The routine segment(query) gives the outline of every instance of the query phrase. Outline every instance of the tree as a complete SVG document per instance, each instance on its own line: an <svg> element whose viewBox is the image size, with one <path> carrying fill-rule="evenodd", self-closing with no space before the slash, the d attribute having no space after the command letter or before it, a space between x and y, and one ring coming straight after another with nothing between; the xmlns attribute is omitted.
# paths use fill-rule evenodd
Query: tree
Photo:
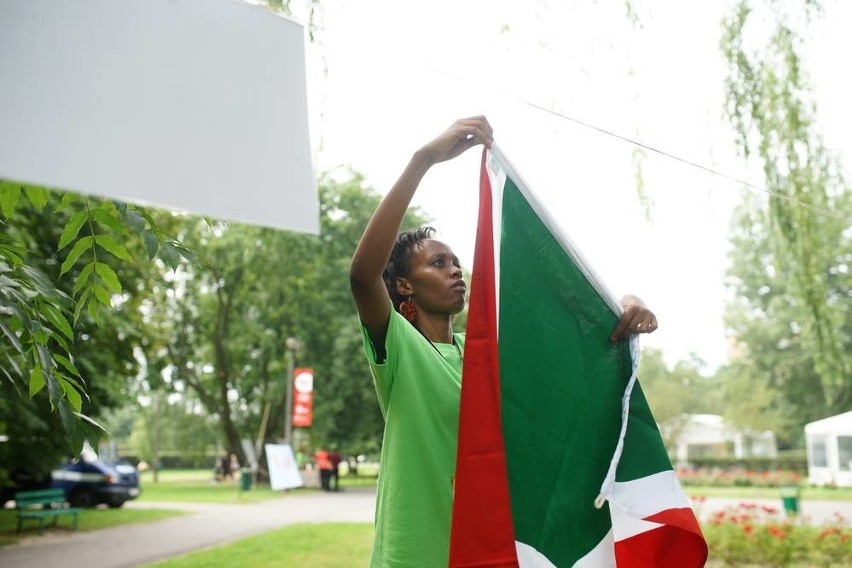
<svg viewBox="0 0 852 568"><path fill-rule="evenodd" d="M745 350L739 368L748 360L777 354L776 360L789 358L792 349L802 358L795 367L796 376L784 381L789 389L802 391L803 399L784 397L798 408L797 421L815 413L833 413L848 409L852 401L852 353L850 349L848 283L849 247L848 224L852 207L838 161L824 145L817 126L815 105L809 100L809 90L800 52L804 42L794 22L808 22L821 12L821 3L815 0L790 3L768 1L755 3L739 0L725 20L721 47L730 67L727 82L727 116L736 130L738 147L745 156L759 159L770 196L765 204L747 203L742 222L752 222L764 232L752 234L764 255L757 259L766 281L755 290L753 283L734 282L740 306L734 306L740 321L737 338ZM766 308L787 318L789 330L775 329L774 352L769 337L744 321L766 315ZM753 364L751 376L770 371L770 386L777 382L780 371L791 367ZM748 25L755 20L769 23L769 34L760 35L767 25ZM742 266L733 268L734 277L743 276ZM795 389L791 381L801 381L803 389ZM756 242L739 243L753 248ZM757 296L741 296L756 291Z"/></svg>
<svg viewBox="0 0 852 568"><path fill-rule="evenodd" d="M57 250L70 219L81 218L81 203L46 191L44 201L32 200L16 203L13 210L4 204L7 215L1 240L8 246L5 279L0 279L1 327L5 336L0 348L4 377L0 391L0 430L11 439L0 446L0 464L38 474L48 473L66 453L78 453L85 437L96 440L78 414L97 418L110 408L124 403L128 397L127 379L138 371L134 350L143 340L144 331L135 306L147 288L138 284L143 273L135 266L109 254L101 254L98 263L100 272L113 275L126 284L123 293L110 295L110 310L98 311L96 321L88 309L79 311L75 324L71 326L74 296L85 268L67 262L67 256ZM33 443L37 443L41 451L32 452ZM72 445L68 444L68 432L72 432Z"/></svg>
<svg viewBox="0 0 852 568"><path fill-rule="evenodd" d="M761 201L751 196L738 210L732 222L731 252L728 285L734 295L727 308L726 324L736 338L741 350L719 374L725 388L726 416L739 425L759 430L774 429L782 446L795 446L802 442L804 424L836 412L824 394L823 379L817 369L813 343L805 340L802 319L804 314L792 280L788 274L778 270L767 225L770 221ZM840 328L845 352L849 354L852 325L852 305L839 299L851 297L852 283L848 268L852 255L852 238L842 230L833 234L832 261L825 268L829 297L836 299L832 308L843 323ZM849 195L837 199L839 211L848 210Z"/></svg>
<svg viewBox="0 0 852 568"><path fill-rule="evenodd" d="M215 420L203 411L203 407L191 396L186 395L171 401L160 391L147 398L148 404L141 407L135 407L132 418L132 428L125 434L135 455L153 465L162 463L161 456L165 450L172 452L178 452L182 459L190 461L196 469L202 467L209 448L215 445L217 440Z"/></svg>
<svg viewBox="0 0 852 568"><path fill-rule="evenodd" d="M148 351L148 365L170 378L168 388L187 387L209 414L217 417L229 451L246 461L240 441L254 438L259 431L264 407L269 403L266 439L276 439L284 432L286 373L286 337L297 337L301 343L297 364L315 368L315 422L311 437L323 443L334 442L373 449L377 447L382 425L369 372L361 354L361 335L349 291L348 264L352 252L380 198L366 187L362 176L351 174L343 182L327 176L320 181L321 236L315 237L240 225L208 225L188 216L180 235L192 248L203 252L201 265L180 265L165 285L155 286L147 320L160 338ZM410 225L419 224L423 218L413 211L406 222Z"/></svg>
<svg viewBox="0 0 852 568"><path fill-rule="evenodd" d="M675 442L686 425L689 414L715 414L721 411L721 393L718 387L718 381L713 377L704 377L700 372L703 362L696 358L677 362L671 370L665 364L661 351L653 349L643 349L639 372L639 379L655 418L660 425L666 447L673 451Z"/></svg>

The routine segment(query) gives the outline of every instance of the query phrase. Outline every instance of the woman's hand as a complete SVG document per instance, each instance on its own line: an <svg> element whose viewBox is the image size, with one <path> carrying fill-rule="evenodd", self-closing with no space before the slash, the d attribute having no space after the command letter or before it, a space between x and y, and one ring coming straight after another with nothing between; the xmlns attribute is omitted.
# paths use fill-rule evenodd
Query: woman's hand
<svg viewBox="0 0 852 568"><path fill-rule="evenodd" d="M620 299L624 312L618 324L612 334L611 341L617 341L626 338L631 334L644 333L653 333L658 327L656 316L645 305L637 296L627 295Z"/></svg>
<svg viewBox="0 0 852 568"><path fill-rule="evenodd" d="M418 151L419 155L431 165L454 158L476 145L483 144L489 149L493 136L493 130L484 115L457 120L445 131Z"/></svg>

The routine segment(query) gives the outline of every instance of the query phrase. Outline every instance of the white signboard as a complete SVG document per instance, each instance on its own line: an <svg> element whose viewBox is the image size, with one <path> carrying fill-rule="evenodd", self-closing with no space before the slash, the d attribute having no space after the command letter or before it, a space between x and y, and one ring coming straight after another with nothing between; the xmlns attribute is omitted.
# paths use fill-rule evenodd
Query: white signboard
<svg viewBox="0 0 852 568"><path fill-rule="evenodd" d="M303 27L265 9L230 0L1 0L0 13L0 178L99 195L131 202L177 209L232 220L319 233L318 199L309 143Z"/></svg>
<svg viewBox="0 0 852 568"><path fill-rule="evenodd" d="M265 448L271 488L277 490L299 487L304 485L291 447L287 444L266 444Z"/></svg>

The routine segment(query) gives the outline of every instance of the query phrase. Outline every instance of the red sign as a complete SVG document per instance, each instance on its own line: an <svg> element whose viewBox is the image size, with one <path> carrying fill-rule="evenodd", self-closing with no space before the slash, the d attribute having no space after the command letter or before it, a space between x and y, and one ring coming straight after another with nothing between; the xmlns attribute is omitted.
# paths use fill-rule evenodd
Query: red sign
<svg viewBox="0 0 852 568"><path fill-rule="evenodd" d="M292 426L299 427L309 427L312 423L312 403L313 381L313 370L309 368L298 368L294 370L293 408L292 417Z"/></svg>

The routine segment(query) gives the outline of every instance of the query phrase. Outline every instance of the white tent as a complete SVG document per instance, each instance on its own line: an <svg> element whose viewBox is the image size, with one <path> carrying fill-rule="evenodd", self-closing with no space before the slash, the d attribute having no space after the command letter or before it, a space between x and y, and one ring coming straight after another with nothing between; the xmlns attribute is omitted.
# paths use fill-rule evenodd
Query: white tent
<svg viewBox="0 0 852 568"><path fill-rule="evenodd" d="M852 487L852 410L844 413L822 419L805 425L808 465L809 482L816 485L833 485L847 487Z"/></svg>

